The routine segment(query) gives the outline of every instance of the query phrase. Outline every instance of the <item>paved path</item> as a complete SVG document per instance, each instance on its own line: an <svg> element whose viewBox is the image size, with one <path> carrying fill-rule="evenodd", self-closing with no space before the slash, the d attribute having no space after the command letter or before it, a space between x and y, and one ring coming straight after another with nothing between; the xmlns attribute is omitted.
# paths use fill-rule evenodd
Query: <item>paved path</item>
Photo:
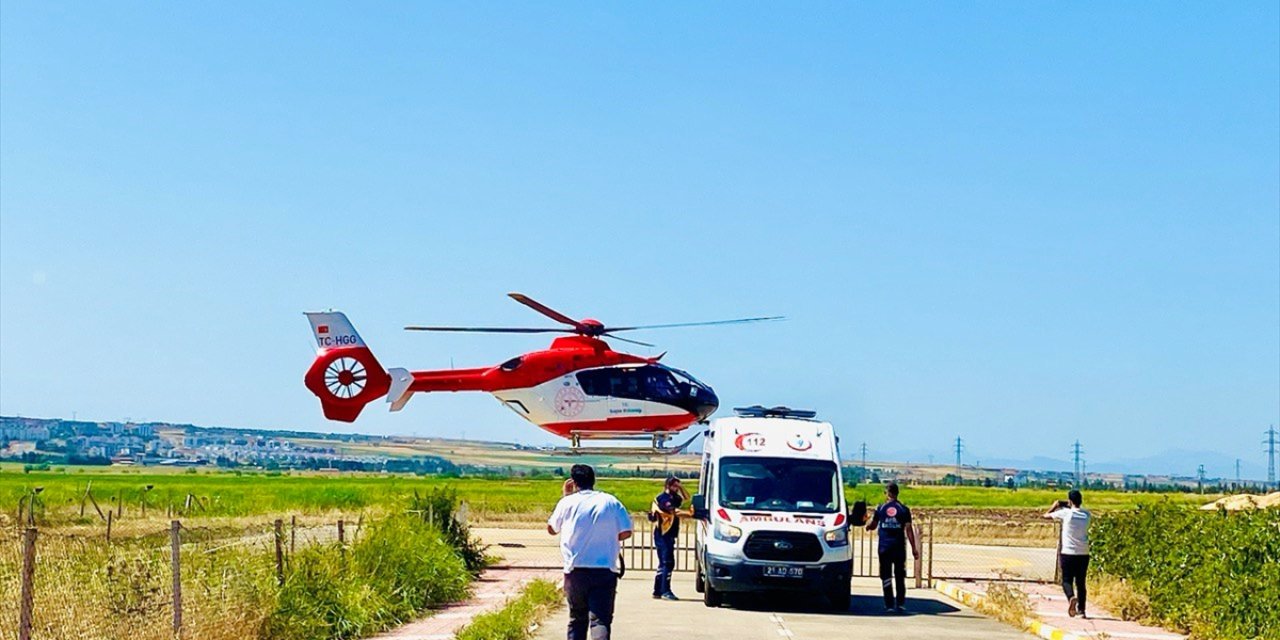
<svg viewBox="0 0 1280 640"><path fill-rule="evenodd" d="M613 638L620 640L666 638L685 640L833 640L847 639L870 640L902 640L906 638L940 638L950 640L1027 640L1032 637L953 602L929 589L909 590L906 615L884 615L878 579L855 579L853 603L848 611L839 613L826 612L800 597L757 599L737 606L714 609L706 608L694 591L692 574L677 574L673 586L675 591L688 599L678 602L654 600L650 597L653 573L630 571L620 584ZM540 640L559 640L565 636L568 612L562 608L543 624L536 637Z"/></svg>
<svg viewBox="0 0 1280 640"><path fill-rule="evenodd" d="M1044 584L1020 584L1016 587L1028 594L1030 602L1035 610L1035 617L1047 624L1084 638L1124 640L1184 640L1186 636L1155 627L1145 626L1139 623L1121 620L1093 602L1088 603L1089 619L1073 618L1067 614L1067 599L1059 586ZM956 587L981 595L985 593L986 583L978 582L951 581Z"/></svg>
<svg viewBox="0 0 1280 640"><path fill-rule="evenodd" d="M473 596L465 602L447 606L434 612L430 616L376 636L372 640L452 640L456 632L478 614L498 609L511 598L519 594L524 584L538 578L557 580L562 577L562 572L533 569L505 569L487 571L474 583Z"/></svg>

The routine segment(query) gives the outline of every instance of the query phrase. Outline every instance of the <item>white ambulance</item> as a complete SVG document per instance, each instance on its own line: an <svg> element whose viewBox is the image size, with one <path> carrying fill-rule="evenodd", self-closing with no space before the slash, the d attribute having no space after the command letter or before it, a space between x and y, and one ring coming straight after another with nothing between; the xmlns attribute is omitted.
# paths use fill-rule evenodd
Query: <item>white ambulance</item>
<svg viewBox="0 0 1280 640"><path fill-rule="evenodd" d="M845 501L837 438L830 423L815 420L815 412L757 406L735 409L736 416L716 419L705 434L699 494L693 497L694 516L698 521L696 586L708 607L719 607L726 594L780 590L824 593L833 608L844 610L849 606L852 559L849 530L850 521L863 522L867 505L858 502L850 512Z"/></svg>

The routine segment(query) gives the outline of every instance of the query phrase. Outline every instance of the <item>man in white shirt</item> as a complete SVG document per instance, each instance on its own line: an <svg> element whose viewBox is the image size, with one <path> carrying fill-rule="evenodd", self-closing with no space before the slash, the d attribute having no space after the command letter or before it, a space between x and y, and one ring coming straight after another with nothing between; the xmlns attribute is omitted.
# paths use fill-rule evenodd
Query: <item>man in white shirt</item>
<svg viewBox="0 0 1280 640"><path fill-rule="evenodd" d="M1061 542L1059 556L1064 593L1068 599L1068 614L1073 617L1077 614L1086 619L1086 578L1090 556L1087 530L1091 517L1090 512L1081 508L1083 495L1077 490L1070 490L1067 501L1057 501L1043 517L1061 521Z"/></svg>
<svg viewBox="0 0 1280 640"><path fill-rule="evenodd" d="M632 536L631 518L623 505L612 495L594 490L595 478L594 470L589 465L577 464L571 468L571 478L564 483L563 494L547 523L548 534L559 534L565 574L564 588L569 608L568 640L587 640L589 630L591 640L609 640L620 564L620 542Z"/></svg>

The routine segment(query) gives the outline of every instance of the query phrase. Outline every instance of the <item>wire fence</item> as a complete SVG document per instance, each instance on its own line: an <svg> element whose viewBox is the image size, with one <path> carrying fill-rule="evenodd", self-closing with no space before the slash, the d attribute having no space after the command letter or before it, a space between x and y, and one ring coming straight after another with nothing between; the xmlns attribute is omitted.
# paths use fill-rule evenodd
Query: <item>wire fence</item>
<svg viewBox="0 0 1280 640"><path fill-rule="evenodd" d="M196 515L166 518L174 510L119 516L119 507L109 510L88 510L85 516L46 522L28 512L19 514L17 524L0 528L0 640L118 639L143 640L228 640L254 636L271 612L294 553L314 545L335 545L344 550L358 539L365 524L362 515L338 514L209 518ZM1056 525L1027 512L918 511L915 526L921 552L908 563L908 572L918 585L941 579L1056 581ZM472 530L489 546L499 565L553 568L562 566L558 540L533 523L479 523ZM644 571L656 569L652 524L642 515L633 516L634 536L623 544L622 558L629 570ZM854 526L849 535L855 576L878 577L877 534ZM676 546L676 571L695 572L698 522L683 520ZM454 516L466 521L468 509L464 504Z"/></svg>
<svg viewBox="0 0 1280 640"><path fill-rule="evenodd" d="M232 519L123 519L53 526L19 526L0 529L0 640L62 640L171 639L218 640L250 637L269 614L292 554L310 545L325 544L349 545L359 537L363 522L360 516L321 517L289 515L276 518Z"/></svg>
<svg viewBox="0 0 1280 640"><path fill-rule="evenodd" d="M938 579L1027 581L1042 582L1056 581L1057 567L1055 544L1058 530L1053 522L1039 520L1035 513L923 511L917 514L914 526L921 553L912 556L907 568L911 578L920 578L921 584ZM554 568L562 565L558 537L549 535L541 528L517 528L509 523L482 523L474 531L491 547L490 552L499 558L499 565L538 568ZM622 544L622 560L628 570L646 571L656 569L657 558L653 540L654 526L644 515L633 515L633 536ZM878 534L853 526L849 532L854 577L879 577ZM696 546L699 527L695 520L683 520L675 544L675 572L696 572Z"/></svg>

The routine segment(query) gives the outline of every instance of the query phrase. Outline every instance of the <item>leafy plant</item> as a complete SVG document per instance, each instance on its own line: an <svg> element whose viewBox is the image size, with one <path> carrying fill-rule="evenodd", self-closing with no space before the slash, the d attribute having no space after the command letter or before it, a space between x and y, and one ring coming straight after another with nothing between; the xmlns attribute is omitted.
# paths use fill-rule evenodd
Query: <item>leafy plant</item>
<svg viewBox="0 0 1280 640"><path fill-rule="evenodd" d="M469 571L475 576L489 563L485 552L488 548L471 534L469 527L458 514L459 502L456 489L448 486L434 488L423 496L415 489L410 499L409 512L416 515L418 519L438 529L447 541L460 555Z"/></svg>
<svg viewBox="0 0 1280 640"><path fill-rule="evenodd" d="M1164 624L1189 633L1196 638L1229 640L1280 637L1280 608L1272 604L1280 601L1280 509L1233 512L1210 512L1165 505L1109 514L1098 518L1091 531L1091 550L1097 567L1104 573L1127 580L1134 590L1148 598L1152 615Z"/></svg>

